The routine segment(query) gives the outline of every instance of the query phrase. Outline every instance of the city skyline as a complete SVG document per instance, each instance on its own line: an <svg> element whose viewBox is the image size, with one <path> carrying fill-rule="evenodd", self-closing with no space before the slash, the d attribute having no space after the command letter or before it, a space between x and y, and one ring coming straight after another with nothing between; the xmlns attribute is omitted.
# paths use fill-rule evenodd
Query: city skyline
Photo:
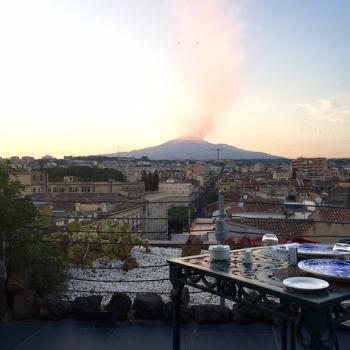
<svg viewBox="0 0 350 350"><path fill-rule="evenodd" d="M103 0L97 4L92 1L48 1L37 0L30 2L0 2L0 43L3 53L0 57L0 115L2 134L0 157L29 155L39 157L49 153L54 156L100 154L127 151L156 145L186 135L203 138L213 143L225 143L244 149L275 154L290 158L303 156L350 157L350 47L346 44L350 33L349 13L350 4L347 0L328 1L264 1L186 0L124 1Z"/></svg>

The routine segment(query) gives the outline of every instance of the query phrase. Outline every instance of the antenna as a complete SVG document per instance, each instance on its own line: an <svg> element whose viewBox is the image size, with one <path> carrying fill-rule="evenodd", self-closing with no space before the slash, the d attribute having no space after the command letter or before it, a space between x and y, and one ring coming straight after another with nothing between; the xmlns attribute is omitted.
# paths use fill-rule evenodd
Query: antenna
<svg viewBox="0 0 350 350"><path fill-rule="evenodd" d="M209 148L206 150L211 151L216 151L217 153L217 160L219 163L220 157L220 152L226 150L223 148L216 147L218 148Z"/></svg>

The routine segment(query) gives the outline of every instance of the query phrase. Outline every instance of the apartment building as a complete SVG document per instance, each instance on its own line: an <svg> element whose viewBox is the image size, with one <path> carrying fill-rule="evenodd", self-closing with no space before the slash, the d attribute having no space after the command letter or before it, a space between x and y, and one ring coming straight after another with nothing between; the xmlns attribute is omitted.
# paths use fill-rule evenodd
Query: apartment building
<svg viewBox="0 0 350 350"><path fill-rule="evenodd" d="M327 158L320 157L318 158L305 158L301 157L291 161L293 162L291 164L293 174L307 178L320 178L325 177L328 173L328 165Z"/></svg>

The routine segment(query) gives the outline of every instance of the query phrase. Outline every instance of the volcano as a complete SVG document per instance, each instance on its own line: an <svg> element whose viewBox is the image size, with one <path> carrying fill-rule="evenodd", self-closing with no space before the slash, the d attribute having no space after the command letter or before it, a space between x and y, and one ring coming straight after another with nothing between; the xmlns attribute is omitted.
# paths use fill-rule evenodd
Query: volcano
<svg viewBox="0 0 350 350"><path fill-rule="evenodd" d="M274 159L282 157L261 152L250 151L242 149L226 144L218 143L220 144L211 143L203 139L188 137L184 137L180 138L174 139L156 146L125 152L109 154L107 156L131 157L136 158L140 158L144 156L156 160L176 160L180 159L197 160L208 160L217 158L217 153L215 150L218 148L222 149L220 152L220 159Z"/></svg>

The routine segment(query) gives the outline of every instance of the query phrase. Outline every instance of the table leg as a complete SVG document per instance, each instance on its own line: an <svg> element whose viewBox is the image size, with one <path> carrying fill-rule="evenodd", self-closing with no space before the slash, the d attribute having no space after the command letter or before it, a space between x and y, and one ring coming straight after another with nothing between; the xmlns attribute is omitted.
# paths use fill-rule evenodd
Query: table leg
<svg viewBox="0 0 350 350"><path fill-rule="evenodd" d="M170 279L173 286L172 293L171 293L173 313L172 315L173 337L173 350L180 350L181 342L180 336L181 316L181 298L184 285L180 280L181 272L178 267L170 266Z"/></svg>
<svg viewBox="0 0 350 350"><path fill-rule="evenodd" d="M281 346L282 350L286 350L288 349L287 336L288 324L287 320L285 320L283 319L281 323Z"/></svg>
<svg viewBox="0 0 350 350"><path fill-rule="evenodd" d="M298 342L302 347L303 349L310 350L333 350L337 343L336 330L331 319L331 313L329 309L315 308L306 306L302 306L301 312L295 324L295 332Z"/></svg>
<svg viewBox="0 0 350 350"><path fill-rule="evenodd" d="M295 350L295 325L293 321L290 321L289 326L290 345L290 350Z"/></svg>

